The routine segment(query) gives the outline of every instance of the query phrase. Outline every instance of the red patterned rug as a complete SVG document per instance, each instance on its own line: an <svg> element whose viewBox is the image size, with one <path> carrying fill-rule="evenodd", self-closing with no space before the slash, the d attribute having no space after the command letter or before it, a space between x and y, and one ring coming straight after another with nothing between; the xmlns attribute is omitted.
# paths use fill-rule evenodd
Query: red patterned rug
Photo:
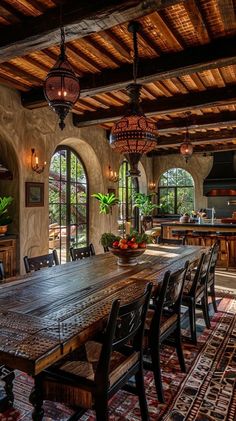
<svg viewBox="0 0 236 421"><path fill-rule="evenodd" d="M145 383L150 417L150 421L181 421L185 420L192 421L236 421L236 415L236 297L218 291L217 295L219 311L211 318L211 329L206 329L202 318L197 319L198 329L198 347L188 344L184 344L184 351L187 370L187 374L181 373L175 353L171 348L165 347L162 353L163 379L166 404L160 404L157 399L152 372L145 372ZM15 401L13 408L0 415L0 421L30 421L32 408L29 403L28 398L32 385L32 379L23 373L17 371L14 386ZM109 402L110 416L110 421L140 421L140 415L137 397L120 390ZM44 421L66 421L73 412L62 405L46 401L44 405L45 413ZM95 414L89 411L80 420L85 421L95 421ZM0 383L0 397L2 392Z"/></svg>

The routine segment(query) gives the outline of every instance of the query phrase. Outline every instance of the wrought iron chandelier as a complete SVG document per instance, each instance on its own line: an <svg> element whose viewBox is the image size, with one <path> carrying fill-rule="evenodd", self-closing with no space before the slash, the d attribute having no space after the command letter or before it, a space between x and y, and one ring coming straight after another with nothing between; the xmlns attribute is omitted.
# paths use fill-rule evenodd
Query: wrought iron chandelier
<svg viewBox="0 0 236 421"><path fill-rule="evenodd" d="M180 153L184 158L187 164L188 161L191 157L193 153L193 146L191 142L190 143L190 138L189 134L188 125L189 121L188 120L188 115L190 114L187 114L186 121L186 129L185 138L184 142L180 145Z"/></svg>
<svg viewBox="0 0 236 421"><path fill-rule="evenodd" d="M110 146L116 151L125 155L130 164L129 176L139 176L140 172L138 169L138 163L142 155L156 148L157 142L157 129L156 124L145 116L140 105L141 85L136 83L137 78L138 60L138 55L137 34L142 26L137 22L134 21L129 24L128 29L133 35L133 47L134 51L133 70L133 76L134 82L126 87L129 97L129 104L126 115L113 125L110 135Z"/></svg>
<svg viewBox="0 0 236 421"><path fill-rule="evenodd" d="M79 81L68 60L65 51L65 34L63 26L61 29L61 37L60 54L55 64L49 72L45 80L44 85L44 94L48 103L58 115L60 119L59 126L63 131L65 125L64 120L70 110L79 98L80 90L80 86Z"/></svg>

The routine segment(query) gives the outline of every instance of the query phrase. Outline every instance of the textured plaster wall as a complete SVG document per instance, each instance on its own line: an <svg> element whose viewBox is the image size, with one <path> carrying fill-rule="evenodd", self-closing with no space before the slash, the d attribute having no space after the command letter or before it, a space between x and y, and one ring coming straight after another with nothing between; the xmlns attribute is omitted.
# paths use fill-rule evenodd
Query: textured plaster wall
<svg viewBox="0 0 236 421"><path fill-rule="evenodd" d="M99 191L105 193L109 187L117 189L117 185L108 181L108 168L110 164L114 171L118 171L123 158L119 154L112 152L107 139L105 130L97 127L84 128L78 129L73 126L71 115L67 115L65 128L62 132L58 126L58 119L55 113L47 107L41 109L31 110L24 109L20 100L20 96L16 91L0 86L0 161L13 171L13 180L0 180L0 195L11 194L14 198L14 204L11 209L14 216L14 223L9 229L18 236L18 260L21 273L24 273L23 262L23 255L33 256L48 252L48 186L49 164L56 147L60 144L71 146L79 155L83 161L87 171L89 186L89 241L93 242L97 252L102 251L99 240L102 233L109 230L109 217L99 214L99 205L95 198L91 198L91 194ZM44 207L25 207L25 183L27 182L44 182ZM48 163L43 174L37 174L31 170L31 148L35 148L40 161L44 161ZM142 192L145 188L146 178L151 179L150 170L150 162L145 156L142 160ZM114 209L112 217L112 229L117 229L117 209Z"/></svg>
<svg viewBox="0 0 236 421"><path fill-rule="evenodd" d="M207 198L203 194L203 182L205 178L209 173L212 167L213 163L213 157L209 156L196 155L192 156L188 163L179 155L173 155L158 157L154 157L154 181L158 184L160 177L162 173L172 168L182 168L189 172L192 176L194 180L195 188L195 209L206 208L207 206Z"/></svg>

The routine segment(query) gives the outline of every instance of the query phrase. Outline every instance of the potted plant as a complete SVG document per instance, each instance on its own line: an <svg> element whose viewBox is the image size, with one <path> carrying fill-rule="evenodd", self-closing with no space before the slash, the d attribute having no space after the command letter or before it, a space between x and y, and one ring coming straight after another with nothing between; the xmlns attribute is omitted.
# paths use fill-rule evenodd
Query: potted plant
<svg viewBox="0 0 236 421"><path fill-rule="evenodd" d="M152 223L152 211L160 206L152 202L152 198L153 194L148 195L144 193L135 193L134 198L134 207L137 207L140 211L140 219L142 223L144 226L148 223Z"/></svg>
<svg viewBox="0 0 236 421"><path fill-rule="evenodd" d="M13 199L13 197L9 196L2 196L4 197L0 197L0 235L5 235L5 234L7 231L8 225L12 222L12 218L8 215L8 208L11 203L12 203Z"/></svg>

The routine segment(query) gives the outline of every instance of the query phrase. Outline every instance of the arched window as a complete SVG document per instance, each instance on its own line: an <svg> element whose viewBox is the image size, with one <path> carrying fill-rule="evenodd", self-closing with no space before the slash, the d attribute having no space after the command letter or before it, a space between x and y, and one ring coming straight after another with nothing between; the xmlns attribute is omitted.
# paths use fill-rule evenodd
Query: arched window
<svg viewBox="0 0 236 421"><path fill-rule="evenodd" d="M134 193L139 191L138 181L137 177L133 177L127 176L127 174L130 168L130 164L124 160L120 167L119 172L119 183L118 187L119 207L119 223L120 225L126 221L130 221L133 228L138 229L138 217L137 208L133 209L133 199Z"/></svg>
<svg viewBox="0 0 236 421"><path fill-rule="evenodd" d="M77 154L70 148L63 146L58 148L51 159L49 179L49 249L56 248L60 257L60 261L64 262L69 260L69 248L74 244L79 247L87 245L88 241L88 210L87 206L88 200L88 189L86 172L83 164Z"/></svg>
<svg viewBox="0 0 236 421"><path fill-rule="evenodd" d="M174 214L178 214L186 212L189 213L194 209L194 182L192 177L190 173L183 169L179 168L172 168L167 171L161 175L159 182L158 193L158 202L162 205L159 211L163 213Z"/></svg>

